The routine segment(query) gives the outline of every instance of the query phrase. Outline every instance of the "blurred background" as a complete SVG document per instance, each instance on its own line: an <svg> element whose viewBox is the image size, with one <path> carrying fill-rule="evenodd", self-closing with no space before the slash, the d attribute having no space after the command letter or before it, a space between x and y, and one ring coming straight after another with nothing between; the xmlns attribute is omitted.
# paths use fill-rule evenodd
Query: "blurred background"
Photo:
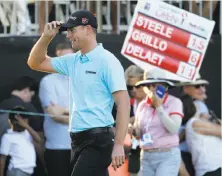
<svg viewBox="0 0 222 176"><path fill-rule="evenodd" d="M132 63L122 56L120 53L128 27L131 21L132 17L137 1L121 0L123 1L114 1L110 0L106 1L73 1L67 0L61 1L57 0L51 1L20 0L16 1L0 1L0 52L1 62L0 66L1 70L0 78L1 82L0 87L0 100L2 100L10 94L10 86L14 80L19 77L27 75L32 77L39 81L46 73L37 72L29 69L26 63L30 50L43 31L43 28L46 23L53 20L66 21L71 13L79 9L87 9L96 14L99 26L98 29L98 42L102 42L105 48L106 48L116 55L124 67L125 69ZM175 1L171 0L166 2L196 14L215 21L216 23L211 40L208 47L200 72L201 76L211 83L207 89L208 96L207 103L210 108L214 109L217 114L221 115L221 36L222 32L221 11L221 1L203 1L199 0L187 1L177 0ZM57 43L63 42L65 38L64 34L59 34L53 41L52 45L49 46L48 54L51 56L55 56L55 47ZM181 90L174 90L176 95Z"/></svg>

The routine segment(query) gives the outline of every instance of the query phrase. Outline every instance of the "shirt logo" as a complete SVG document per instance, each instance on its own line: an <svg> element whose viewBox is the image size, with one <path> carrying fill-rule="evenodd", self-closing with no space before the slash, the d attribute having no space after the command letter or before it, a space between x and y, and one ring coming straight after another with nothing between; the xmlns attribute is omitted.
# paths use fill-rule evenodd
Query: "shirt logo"
<svg viewBox="0 0 222 176"><path fill-rule="evenodd" d="M149 5L151 4L147 2L144 7L144 9L149 10L151 5Z"/></svg>
<svg viewBox="0 0 222 176"><path fill-rule="evenodd" d="M88 74L96 74L96 72L94 71L89 71L87 69L85 73Z"/></svg>
<svg viewBox="0 0 222 176"><path fill-rule="evenodd" d="M87 24L88 23L88 19L86 18L82 18L82 24Z"/></svg>

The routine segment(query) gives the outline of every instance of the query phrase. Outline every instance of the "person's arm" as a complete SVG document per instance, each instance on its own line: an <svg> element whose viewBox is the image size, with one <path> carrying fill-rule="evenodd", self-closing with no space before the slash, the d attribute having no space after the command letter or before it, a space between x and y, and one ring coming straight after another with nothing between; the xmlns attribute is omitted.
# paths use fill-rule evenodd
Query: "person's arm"
<svg viewBox="0 0 222 176"><path fill-rule="evenodd" d="M206 18L209 18L210 4L211 2L212 4L212 14L213 14L217 6L218 2L218 0L210 1L204 1L202 0L202 16ZM195 1L190 1L190 2L188 1L186 9L189 10L189 3L193 4L192 5L192 13L194 13L198 15L201 13L199 13L200 11L200 3L198 3Z"/></svg>
<svg viewBox="0 0 222 176"><path fill-rule="evenodd" d="M45 25L44 31L41 37L40 38L33 47L30 53L27 64L28 64L31 69L40 71L49 72L56 72L56 71L53 67L50 60L52 59L47 55L47 53L48 45L58 32L61 24L63 23L61 22L55 21Z"/></svg>
<svg viewBox="0 0 222 176"><path fill-rule="evenodd" d="M17 115L15 117L18 121L18 123L28 131L32 137L34 141L35 142L40 144L41 143L41 139L38 133L30 127L28 123L25 122L23 118Z"/></svg>
<svg viewBox="0 0 222 176"><path fill-rule="evenodd" d="M141 132L139 118L141 111L141 104L139 104L137 109L136 112L135 120L134 125L134 136L137 138L135 139L140 139L141 137Z"/></svg>
<svg viewBox="0 0 222 176"><path fill-rule="evenodd" d="M125 138L128 126L129 120L130 104L129 97L127 91L116 91L118 92L114 92L113 95L115 102L117 106L117 110L116 125L116 129L115 144L120 144L122 145Z"/></svg>
<svg viewBox="0 0 222 176"><path fill-rule="evenodd" d="M52 119L59 123L68 124L69 124L69 113L67 108L63 107L60 106L55 104L52 104L50 105L45 109L48 114L50 114Z"/></svg>
<svg viewBox="0 0 222 176"><path fill-rule="evenodd" d="M168 131L173 134L176 133L178 133L178 131L182 122L182 118L181 115L176 114L168 115L168 113L164 110L162 106L161 106L157 108L156 109L156 110L161 121L164 126L167 130Z"/></svg>
<svg viewBox="0 0 222 176"><path fill-rule="evenodd" d="M45 137L43 132L37 132L41 139L41 143L39 143L33 142L33 143L35 147L36 152L39 158L41 163L42 163L43 167L46 168L46 165L44 157L45 147Z"/></svg>
<svg viewBox="0 0 222 176"><path fill-rule="evenodd" d="M4 176L5 165L7 157L6 155L0 155L0 176Z"/></svg>
<svg viewBox="0 0 222 176"><path fill-rule="evenodd" d="M220 137L222 137L221 130L221 125L212 123L212 122L200 120L197 120L193 122L192 125L193 130L198 133L204 135L210 135Z"/></svg>
<svg viewBox="0 0 222 176"><path fill-rule="evenodd" d="M125 160L124 150L124 146L123 145L126 134L129 121L130 111L130 99L127 91L126 84L123 67L119 61L114 55L110 55L110 58L103 62L103 64L101 68L101 78L105 84L109 91L113 96L117 109L116 126L116 130L114 142L114 145L112 153L112 165L114 169L115 170L123 164Z"/></svg>
<svg viewBox="0 0 222 176"><path fill-rule="evenodd" d="M48 77L46 76L41 80L39 90L39 96L41 103L41 104L45 111L46 112L49 114L52 119L59 123L68 124L69 122L69 109L65 107L60 106L57 104L56 103L58 98L58 92L54 91L56 90L55 83L54 84L55 80L51 78L54 78L52 77ZM61 93L63 93L63 90L61 90ZM55 104L54 102L55 100Z"/></svg>
<svg viewBox="0 0 222 176"><path fill-rule="evenodd" d="M67 115L62 115L64 116L60 117L53 116L52 119L59 123L65 124L69 124L69 116Z"/></svg>
<svg viewBox="0 0 222 176"><path fill-rule="evenodd" d="M124 151L123 147L124 145L124 141L126 134L128 126L129 121L130 105L130 101L128 93L126 90L121 90L123 91L118 91L113 93L113 95L117 108L116 127L116 131L115 135L113 151L112 156L112 163L115 171L119 166L121 166L122 165L125 159Z"/></svg>
<svg viewBox="0 0 222 176"><path fill-rule="evenodd" d="M53 1L48 1L46 2L46 0L44 1L38 1L38 18L39 32L40 36L42 34L44 30L44 26L46 22L46 16L49 16L53 6ZM46 4L47 2L48 4L48 15L46 12Z"/></svg>
<svg viewBox="0 0 222 176"><path fill-rule="evenodd" d="M176 133L178 133L178 131L182 122L183 112L182 114L183 109L182 102L178 99L176 99L170 104L169 105L172 110L171 110L170 114L164 110L162 105L164 98L164 96L162 99L156 96L158 95L154 94L152 98L152 103L155 108L156 108L156 112L158 113L158 118L159 116L160 120L164 126L167 130L168 131L173 134Z"/></svg>

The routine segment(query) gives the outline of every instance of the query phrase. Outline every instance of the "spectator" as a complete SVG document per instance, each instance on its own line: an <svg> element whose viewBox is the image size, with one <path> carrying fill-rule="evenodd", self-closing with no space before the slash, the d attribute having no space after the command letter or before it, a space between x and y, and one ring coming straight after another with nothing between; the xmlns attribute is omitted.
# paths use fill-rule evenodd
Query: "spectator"
<svg viewBox="0 0 222 176"><path fill-rule="evenodd" d="M167 93L168 89L174 85L171 81L167 80L163 71L154 69L149 72L145 72L144 80L137 83L136 85L140 85L144 87L144 91L148 97L139 104L136 114L135 126L137 138L140 139L140 146L142 150L141 155L141 176L178 176L179 167L181 162L181 158L180 151L178 147L179 143L178 130L181 124L182 119L183 115L182 106L182 102L177 98ZM161 93L165 88L166 94L165 92L162 98L156 94L162 89Z"/></svg>
<svg viewBox="0 0 222 176"><path fill-rule="evenodd" d="M3 100L0 104L0 109L10 110L16 106L22 106L30 112L37 112L36 108L31 104L32 97L33 97L37 89L37 85L36 81L32 78L27 76L23 76L15 80L15 81L12 87L11 96L8 98ZM43 137L43 131L42 124L43 122L42 117L36 116L30 116L29 119L29 124L34 130L38 132L42 139ZM44 166L43 148L43 145L41 144L35 144L36 151L38 155L37 156L37 168L35 168L35 173L38 172L44 173L44 169L41 167ZM4 127L7 129L8 125Z"/></svg>
<svg viewBox="0 0 222 176"><path fill-rule="evenodd" d="M131 98L131 107L133 114L131 115L128 133L131 135L132 135L132 126L134 123L136 110L138 106L138 105L146 96L145 92L143 91L143 87L141 86L137 86L136 88L135 84L143 79L144 71L139 67L135 65L130 65L125 71L125 75L127 86L128 91ZM140 143L132 136L132 141L136 147L132 149L131 150L129 154L129 171L131 176L135 175L139 172L140 166L140 149L141 148L137 147L136 143Z"/></svg>
<svg viewBox="0 0 222 176"><path fill-rule="evenodd" d="M41 35L44 30L44 27L46 23L46 15L49 16L52 10L53 5L53 1L49 1L43 0L45 1L39 1L38 6L38 19L39 31L38 31L40 35ZM46 3L48 3L48 14L46 14Z"/></svg>
<svg viewBox="0 0 222 176"><path fill-rule="evenodd" d="M221 124L216 124L208 120L202 118L197 114L187 122L186 129L186 139L187 143L192 155L192 160L195 170L195 175L198 176L221 176L222 160L222 153L221 149L222 145L221 134ZM191 109L195 109L195 105L192 103L192 99L188 96L187 99L190 98L189 103L184 103L184 112L186 115L190 113L190 117L193 113L191 115Z"/></svg>
<svg viewBox="0 0 222 176"><path fill-rule="evenodd" d="M38 19L39 29L38 31L40 35L41 35L44 30L44 28L46 21L46 15L49 16L53 9L53 1L39 1L38 8ZM113 0L111 2L111 16L112 30L114 34L117 34L117 1ZM89 9L91 13L96 14L96 5L97 5L96 1L90 1ZM86 1L80 1L79 3L80 9L87 9ZM46 3L48 3L48 14L46 14ZM59 20L57 19L52 19L55 20Z"/></svg>
<svg viewBox="0 0 222 176"><path fill-rule="evenodd" d="M194 13L198 15L202 16L209 19L210 15L210 5L212 2L212 15L213 15L218 3L218 0L211 1L207 0L209 1L198 0L195 0L191 1L187 1L185 4L185 9L189 11L190 10L190 6L189 3L191 3L192 14L193 13ZM202 10L200 15L200 7L202 4Z"/></svg>
<svg viewBox="0 0 222 176"><path fill-rule="evenodd" d="M71 152L71 140L68 131L68 127L69 119L68 115L69 103L69 82L68 77L57 73L53 73L46 76L42 78L40 85L40 90L39 95L43 108L45 112L54 115L60 115L58 111L63 111L66 117L46 116L44 120L44 132L46 141L45 144L45 160L49 176L70 176L70 167L69 167ZM59 57L68 54L73 53L73 50L69 44L65 43L61 43L56 46L56 55Z"/></svg>
<svg viewBox="0 0 222 176"><path fill-rule="evenodd" d="M40 143L41 139L37 132L31 128L28 124L28 115L10 113L9 116L9 122L11 126L11 128L7 133L3 135L0 150L1 157L0 158L0 176L3 176L3 173L6 161L7 156L11 157L7 173L7 176L32 176L30 175L34 172L34 168L36 165L36 156L34 147L33 142ZM23 107L16 107L12 109L12 110L16 111L27 112Z"/></svg>
<svg viewBox="0 0 222 176"><path fill-rule="evenodd" d="M3 100L0 104L0 108L3 109L8 110L13 108L16 106L21 106L25 107L28 111L33 112L37 112L36 108L30 103L35 93L37 85L36 81L32 78L27 76L22 76L16 80L12 87L11 96L12 97ZM32 116L31 115L29 122L30 126L35 130L39 132L43 131L42 130L42 121L40 117Z"/></svg>
<svg viewBox="0 0 222 176"><path fill-rule="evenodd" d="M136 109L138 105L144 98L146 96L142 88L143 87L136 87L135 85L137 82L142 80L143 78L144 71L139 67L135 65L130 65L125 71L125 75L127 86L128 91L131 98L134 99L131 103L132 103L134 115L136 113Z"/></svg>
<svg viewBox="0 0 222 176"><path fill-rule="evenodd" d="M209 83L208 81L201 78L200 74L198 74L196 81L192 82L187 82L179 84L183 86L183 92L188 95L194 99L194 102L197 107L197 113L201 116L209 117L209 110L205 103L205 101L207 98L206 91L206 87Z"/></svg>
<svg viewBox="0 0 222 176"><path fill-rule="evenodd" d="M72 141L72 162L73 168L72 175L91 175L89 174L100 175L107 174L107 167L110 165L112 157L112 165L115 170L124 163L124 149L123 142L125 138L128 122L130 108L130 104L123 73L123 69L120 63L113 54L103 48L101 44L97 44L96 38L97 30L97 20L93 14L85 10L81 10L73 13L70 17L66 24L56 21L46 24L43 35L34 46L31 52L27 62L30 68L40 71L55 72L69 76L71 84L71 96L72 114L70 118L70 133ZM59 31L67 30L67 36L70 40L74 49L79 51L75 54L66 55L62 57L52 58L46 54L49 43ZM115 138L111 127L114 121L111 112L113 105L115 99L117 106L117 110L116 131ZM86 171L85 167L89 168ZM100 158L98 163L98 158Z"/></svg>
<svg viewBox="0 0 222 176"><path fill-rule="evenodd" d="M187 121L194 116L196 112L196 108L194 106L189 108L189 112L187 109L182 110L184 111L184 117L182 121L182 125L181 125L179 133L180 139L180 146L179 146L181 151L181 155L182 159L179 174L181 176L190 176L195 175L194 169L192 163L192 157L188 148L185 138L185 129ZM189 104L189 103L193 104L193 100L190 98L186 98L190 96L189 95L185 95L181 97L181 101L182 101L184 106L182 107L186 107L185 104ZM192 102L189 101L191 100Z"/></svg>
<svg viewBox="0 0 222 176"><path fill-rule="evenodd" d="M12 6L15 13L15 19L11 19L17 21L16 30L16 34L19 35L30 34L31 26L31 22L27 5L27 0L21 0L17 1L3 1L4 5L9 6L9 10L10 8L12 11ZM10 13L13 11L9 12ZM13 15L12 13L11 15Z"/></svg>
<svg viewBox="0 0 222 176"><path fill-rule="evenodd" d="M192 82L187 82L181 83L179 84L183 86L183 93L186 95L190 96L193 100L197 108L197 114L205 117L209 117L209 112L208 108L204 102L205 101L207 97L206 92L206 85L210 84L209 83L208 81L201 78L200 74L198 74L196 81ZM181 154L183 162L184 163L180 166L186 166L183 168L181 167L180 174L188 172L191 175L195 174L194 173L194 169L192 163L192 158L188 147L186 142L185 133L186 124L187 122L192 116L188 116L187 118L186 115L182 122L182 124L180 128L180 144ZM187 100L187 98L183 96L182 99L185 103L190 103L188 98Z"/></svg>

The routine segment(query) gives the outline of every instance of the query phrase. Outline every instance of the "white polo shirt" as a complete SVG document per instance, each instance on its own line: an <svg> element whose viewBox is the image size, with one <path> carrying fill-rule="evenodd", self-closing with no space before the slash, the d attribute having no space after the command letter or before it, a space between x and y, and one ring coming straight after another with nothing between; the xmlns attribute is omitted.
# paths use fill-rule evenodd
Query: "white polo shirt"
<svg viewBox="0 0 222 176"><path fill-rule="evenodd" d="M68 77L60 74L54 73L55 74L50 74L46 76L41 80L40 85L39 92L39 96L43 109L44 109L52 103L59 105L65 108L69 108L69 82ZM68 130L68 124L64 124L57 122L50 117L45 115L44 120L44 132L46 139L45 146L47 149L56 150L70 150L71 148L71 139ZM47 113L46 110L45 113Z"/></svg>
<svg viewBox="0 0 222 176"><path fill-rule="evenodd" d="M197 176L203 176L205 173L214 171L215 170L222 167L222 149L221 151L222 146L222 142L221 138L215 136L198 134L198 133L193 130L192 124L196 121L201 120L197 117L194 117L187 122L186 129L186 139L187 143L192 155L192 161L195 169L196 175Z"/></svg>
<svg viewBox="0 0 222 176"><path fill-rule="evenodd" d="M17 168L31 175L34 171L34 167L36 166L36 155L34 146L32 142L32 138L28 131L26 130L23 132L16 132L9 129L7 133L3 135L1 142L0 153L0 154L8 156L12 156L11 157L9 165L8 170L11 170L13 168Z"/></svg>

